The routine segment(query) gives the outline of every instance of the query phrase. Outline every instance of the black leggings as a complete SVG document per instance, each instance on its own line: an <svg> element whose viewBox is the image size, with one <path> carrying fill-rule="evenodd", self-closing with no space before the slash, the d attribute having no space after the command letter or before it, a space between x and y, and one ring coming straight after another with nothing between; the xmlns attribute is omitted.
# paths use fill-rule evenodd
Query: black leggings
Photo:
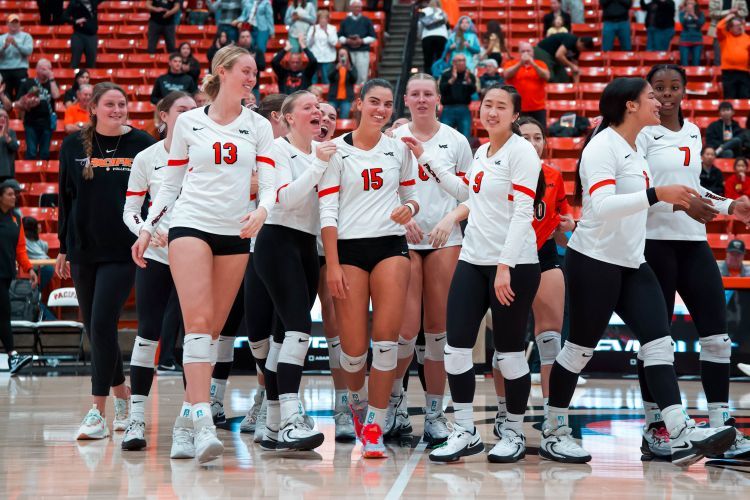
<svg viewBox="0 0 750 500"><path fill-rule="evenodd" d="M91 345L92 369L92 396L108 396L111 388L124 383L123 362L118 340L118 322L120 314L133 286L136 266L132 261L125 262L71 263L71 271L85 328Z"/></svg>
<svg viewBox="0 0 750 500"><path fill-rule="evenodd" d="M642 346L650 342L670 335L665 303L655 275L648 264L642 264L636 269L623 267L594 259L568 248L566 255L566 271L570 308L570 334L567 342L587 348L595 348L608 325L613 312L617 313L632 331ZM645 368L645 375L661 409L681 403L678 385L673 365L658 365ZM550 377L550 407L567 408L570 404L579 374L570 372L555 360Z"/></svg>
<svg viewBox="0 0 750 500"><path fill-rule="evenodd" d="M316 235L279 225L264 225L255 242L254 264L257 272L267 289L286 332L299 332L310 335L312 327L310 312L316 297L319 279L319 261L317 251ZM303 366L289 363L277 363L277 377L279 394L298 393Z"/></svg>
<svg viewBox="0 0 750 500"><path fill-rule="evenodd" d="M704 241L685 241L647 240L645 250L645 258L658 279L666 304L667 321L671 323L674 309L675 293L679 292L689 311L700 338L727 333L725 293L720 272L708 243ZM720 363L701 361L701 375L707 402L728 402L729 393L730 363ZM642 377L643 363L639 360L638 366L643 398L648 401L654 401Z"/></svg>
<svg viewBox="0 0 750 500"><path fill-rule="evenodd" d="M429 36L422 39L422 44L424 63L424 72L427 74L432 74L432 65L442 56L447 40L445 37L439 36Z"/></svg>
<svg viewBox="0 0 750 500"><path fill-rule="evenodd" d="M475 265L459 260L450 287L447 305L447 342L450 347L472 349L476 342L480 325L488 309L491 309L493 326L493 342L495 350L499 352L516 352L525 351L526 343L526 330L533 301L539 286L541 274L539 264L522 264L510 269L511 287L516 297L509 307L502 305L497 298L494 287L497 266L483 266ZM512 414L524 414L531 386L530 373L525 375L514 380L505 380L508 410ZM470 403L474 400L475 384L474 368L459 375L447 375L453 400L459 403Z"/></svg>
<svg viewBox="0 0 750 500"><path fill-rule="evenodd" d="M11 309L9 292L9 288L11 283L11 279L5 278L0 279L0 339L6 352L10 355L14 350L14 342L11 324Z"/></svg>

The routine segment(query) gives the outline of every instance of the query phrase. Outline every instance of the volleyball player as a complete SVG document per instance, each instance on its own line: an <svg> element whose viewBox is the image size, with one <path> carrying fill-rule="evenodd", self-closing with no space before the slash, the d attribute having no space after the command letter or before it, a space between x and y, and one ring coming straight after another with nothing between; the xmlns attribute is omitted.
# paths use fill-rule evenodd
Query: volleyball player
<svg viewBox="0 0 750 500"><path fill-rule="evenodd" d="M213 60L211 73L204 81L203 89L213 101L210 105L184 113L177 120L164 180L132 252L137 265L146 267L143 254L164 214L173 211L169 233L169 262L182 309L186 333L183 356L188 398L192 406L196 456L201 464L223 454L223 445L217 438L211 415L209 396L211 369L217 358L217 339L237 294L243 275L236 270L246 268L249 256L246 238L256 235L273 205L273 161L270 156L273 138L270 123L241 105L239 97L248 97L256 83L257 73L254 59L246 50L232 45L218 51ZM254 163L259 171L259 208L249 213L251 174Z"/></svg>
<svg viewBox="0 0 750 500"><path fill-rule="evenodd" d="M448 296L447 321L447 344L445 348L445 365L455 412L455 425L445 445L432 451L429 456L434 462L452 462L485 450L480 436L474 424L473 405L476 384L472 355L481 322L488 308L492 309L494 345L505 381L508 413L500 440L487 456L491 462L511 463L526 457L523 421L531 386L530 374L525 355L525 338L527 321L540 279L540 269L532 223L536 198L542 196L544 179L540 176L541 164L533 146L518 134L515 124L521 109L521 97L512 86L492 85L485 92L480 105L480 119L491 140L476 151L471 169L464 178L469 187L469 199L445 216L438 226L438 246L446 243L445 233L461 220L468 219L463 245Z"/></svg>
<svg viewBox="0 0 750 500"><path fill-rule="evenodd" d="M568 424L568 408L574 392L578 376L594 353L596 346L614 311L619 315L641 343L639 354L644 363L644 373L655 402L659 407L669 433L673 462L680 465L692 464L706 454L723 453L734 441L735 432L732 427L700 428L688 416L682 404L673 364L675 347L670 335L664 298L656 277L643 256L648 208L658 202L686 207L700 194L695 189L681 185L652 186L650 169L642 151L636 147L636 138L645 126L658 125L660 106L649 83L641 78L618 78L605 87L599 105L602 121L588 139L579 161L576 194L583 202L582 217L568 245L566 263L570 302L570 335L552 367L550 382L548 426L543 429L540 455L545 459L571 463L585 463L592 458L571 436L572 431Z"/></svg>
<svg viewBox="0 0 750 500"><path fill-rule="evenodd" d="M95 85L90 108L91 121L81 131L67 137L63 142L60 155L59 197L60 201L58 231L60 250L55 266L58 276L64 279L72 276L84 324L90 341L91 351L93 406L84 419L77 433L77 439L101 439L110 436L105 417L106 400L111 388L115 396L113 430L124 431L127 426L129 390L125 383L121 353L118 342L118 321L121 310L133 286L135 267L128 255L128 249L135 239L122 220L129 175L135 156L155 142L146 132L127 126L127 95L121 87L109 82Z"/></svg>
<svg viewBox="0 0 750 500"><path fill-rule="evenodd" d="M146 268L136 269L136 304L138 316L138 333L134 341L130 364L131 400L129 423L121 445L123 450L140 450L146 447L145 430L145 405L149 395L154 375L154 364L162 328L163 320L170 296L174 293L174 283L170 272L166 239L170 216L165 216L159 230L154 235L151 246L145 251L144 258L148 264ZM157 105L157 111L160 121L166 129L166 137L138 154L134 159L129 178L124 209L122 216L124 222L133 234L138 235L143 225L142 208L147 194L151 200L156 198L162 181L172 141L174 126L178 116L196 107L195 100L185 92L175 91L164 97ZM185 400L174 425L171 458L192 458L194 454L192 434L191 405Z"/></svg>
<svg viewBox="0 0 750 500"><path fill-rule="evenodd" d="M333 298L341 337L341 367L345 371L356 432L362 443L364 458L385 458L383 434L390 391L397 364L398 332L402 321L409 276L408 248L403 227L419 210L414 186L416 169L408 148L399 141L386 136L380 131L388 123L393 109L393 89L387 81L374 78L363 85L356 103L361 113L361 120L356 130L334 140L337 149L319 185L321 230L326 259L327 282ZM367 331L369 299L373 304L372 333L373 358L368 387L365 383L366 362L370 338Z"/></svg>
<svg viewBox="0 0 750 500"><path fill-rule="evenodd" d="M416 182L417 194L422 203L422 210L406 226L409 245L411 271L403 324L399 333L398 366L391 394L389 418L390 427L385 430L397 435L411 433L403 381L415 353L415 345L420 327L424 325L425 351L424 363L426 385L424 439L431 447L444 442L450 433L443 410L443 398L446 380L443 354L446 341L446 307L449 287L461 248L462 233L458 224L454 224L444 246L435 249L431 244L428 235L444 216L458 206L457 195L463 202L469 195L462 178L471 166L472 155L468 140L454 129L438 122L436 112L440 99L437 83L432 76L418 72L408 80L404 100L413 120L393 131L393 138L402 139L412 147L419 163L419 174ZM446 182L429 174L440 171Z"/></svg>
<svg viewBox="0 0 750 500"><path fill-rule="evenodd" d="M652 173L654 187L676 182L687 185L699 192L704 199L694 199L686 213L674 212L670 205L658 204L649 210L646 234L645 258L658 280L666 302L667 320L671 323L677 291L687 306L699 335L701 378L708 405L709 427L736 426L729 410L729 389L731 342L727 330L725 294L719 269L706 239L705 223L711 220L717 212L734 215L744 221L750 219L750 204L745 199L733 200L723 198L700 186L702 140L699 128L683 118L681 107L688 78L683 67L671 64L661 64L653 67L647 77L661 106L660 115L661 124L645 128L638 137L638 148L645 156ZM671 453L669 437L645 376L643 360L640 355L637 364L646 421L642 449L645 456L669 457ZM724 454L724 458L742 458L750 455L750 440L737 429L734 444Z"/></svg>

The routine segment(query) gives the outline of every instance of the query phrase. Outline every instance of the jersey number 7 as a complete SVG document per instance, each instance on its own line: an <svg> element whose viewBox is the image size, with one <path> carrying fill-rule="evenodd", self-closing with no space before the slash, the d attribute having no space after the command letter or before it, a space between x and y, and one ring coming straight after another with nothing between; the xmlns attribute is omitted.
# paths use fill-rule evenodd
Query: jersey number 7
<svg viewBox="0 0 750 500"><path fill-rule="evenodd" d="M689 166L690 164L691 156L691 152L689 147L679 147L678 149L684 153L684 161L683 166Z"/></svg>
<svg viewBox="0 0 750 500"><path fill-rule="evenodd" d="M383 172L382 168L373 168L371 169L367 169L362 171L361 175L363 178L364 185L363 186L364 191L368 191L371 189L376 190L380 189L383 185L383 178L379 175Z"/></svg>
<svg viewBox="0 0 750 500"><path fill-rule="evenodd" d="M232 143L223 143L217 142L213 144L213 148L215 156L215 164L219 165L223 163L230 164L230 165L236 163L237 159L237 146ZM222 150L226 150L226 155L222 157Z"/></svg>

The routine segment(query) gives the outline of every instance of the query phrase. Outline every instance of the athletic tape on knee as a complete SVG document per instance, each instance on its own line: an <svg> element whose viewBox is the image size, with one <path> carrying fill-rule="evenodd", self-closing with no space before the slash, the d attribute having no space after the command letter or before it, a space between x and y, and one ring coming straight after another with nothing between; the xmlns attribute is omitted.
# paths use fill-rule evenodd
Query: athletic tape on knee
<svg viewBox="0 0 750 500"><path fill-rule="evenodd" d="M300 366L304 366L305 359L308 349L310 335L302 332L290 331L285 334L278 360L278 363L282 363Z"/></svg>
<svg viewBox="0 0 750 500"><path fill-rule="evenodd" d="M149 369L153 369L155 364L154 362L158 345L158 341L150 340L137 336L136 335L130 362L131 366L137 366Z"/></svg>
<svg viewBox="0 0 750 500"><path fill-rule="evenodd" d="M393 341L374 341L372 344L373 359L372 357L372 368L382 371L389 371L393 370L397 367L398 359L398 343Z"/></svg>
<svg viewBox="0 0 750 500"><path fill-rule="evenodd" d="M340 369L341 367L340 356L341 358L341 344L339 336L327 339L327 346L329 354L329 365L330 369Z"/></svg>
<svg viewBox="0 0 750 500"><path fill-rule="evenodd" d="M345 353L342 348L340 356L340 365L343 370L349 373L356 373L362 370L366 363L367 357L367 352L359 356L351 356Z"/></svg>
<svg viewBox="0 0 750 500"><path fill-rule="evenodd" d="M539 353L540 361L540 365L549 365L553 364L561 350L561 335L559 332L551 331L545 331L536 337L536 342Z"/></svg>
<svg viewBox="0 0 750 500"><path fill-rule="evenodd" d="M567 340L556 359L556 360L562 367L571 372L578 374L583 370L592 357L594 352L594 348L590 348L577 345Z"/></svg>
<svg viewBox="0 0 750 500"><path fill-rule="evenodd" d="M266 363L266 369L272 372L277 372L277 365L282 344L276 342L270 339L270 346L268 355Z"/></svg>
<svg viewBox="0 0 750 500"><path fill-rule="evenodd" d="M529 368L524 351L518 352L501 352L495 357L498 362L499 369L503 376L507 380L515 380L529 373Z"/></svg>
<svg viewBox="0 0 750 500"><path fill-rule="evenodd" d="M699 357L700 361L704 361L718 363L729 363L731 356L731 340L727 334L720 334L701 338L699 339L701 347L701 349Z"/></svg>
<svg viewBox="0 0 750 500"><path fill-rule="evenodd" d="M447 341L447 336L445 332L439 333L425 333L425 359L433 361L444 361L444 352Z"/></svg>
<svg viewBox="0 0 750 500"><path fill-rule="evenodd" d="M271 339L267 338L262 340L253 342L249 342L250 347L254 360L263 360L267 358L269 353L270 345L270 340Z"/></svg>
<svg viewBox="0 0 750 500"><path fill-rule="evenodd" d="M416 345L415 348L415 354L418 364L423 365L424 365L424 361L426 357L426 346L422 345Z"/></svg>
<svg viewBox="0 0 750 500"><path fill-rule="evenodd" d="M235 337L224 336L220 336L217 342L217 362L225 363L229 363L233 362L234 356L234 345Z"/></svg>
<svg viewBox="0 0 750 500"><path fill-rule="evenodd" d="M446 373L453 375L459 375L473 369L472 348L455 348L447 344L444 351L444 360Z"/></svg>
<svg viewBox="0 0 750 500"><path fill-rule="evenodd" d="M494 351L492 359L492 366L494 370L500 371L499 358L501 355L501 353L497 351Z"/></svg>
<svg viewBox="0 0 750 500"><path fill-rule="evenodd" d="M405 359L410 357L414 354L415 350L416 341L416 337L409 340L403 338L399 335L398 344L398 359Z"/></svg>
<svg viewBox="0 0 750 500"><path fill-rule="evenodd" d="M639 350L640 358L643 362L645 367L661 365L672 365L674 362L674 342L670 336L665 336L642 345Z"/></svg>
<svg viewBox="0 0 750 500"><path fill-rule="evenodd" d="M211 363L211 335L207 334L198 334L190 333L185 335L183 351L183 364L194 363Z"/></svg>

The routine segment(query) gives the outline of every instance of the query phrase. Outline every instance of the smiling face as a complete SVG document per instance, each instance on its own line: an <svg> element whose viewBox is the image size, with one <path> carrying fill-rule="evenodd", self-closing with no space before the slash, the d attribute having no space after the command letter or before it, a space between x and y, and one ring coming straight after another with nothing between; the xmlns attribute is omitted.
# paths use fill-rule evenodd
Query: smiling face
<svg viewBox="0 0 750 500"><path fill-rule="evenodd" d="M77 93L77 97L79 105L82 109L87 109L91 101L93 93L93 87L89 85L84 85L79 88Z"/></svg>
<svg viewBox="0 0 750 500"><path fill-rule="evenodd" d="M518 117L518 113L515 112L512 97L508 91L501 89L491 89L485 95L480 106L480 120L483 126L491 136L511 129L511 125Z"/></svg>
<svg viewBox="0 0 750 500"><path fill-rule="evenodd" d="M294 100L291 106L291 110L284 114L284 118L289 125L290 130L294 131L305 137L313 138L320 135L320 130L322 114L320 110L317 98L310 93L306 92Z"/></svg>
<svg viewBox="0 0 750 500"><path fill-rule="evenodd" d="M221 79L221 86L222 90L227 92L242 99L247 99L255 86L257 81L257 67L253 57L246 53L236 59L235 63L228 69L224 67L219 67L219 75Z"/></svg>
<svg viewBox="0 0 750 500"><path fill-rule="evenodd" d="M337 111L333 106L328 103L320 103L319 107L322 115L320 129L320 134L314 139L320 142L326 141L331 139L335 132L337 116Z"/></svg>
<svg viewBox="0 0 750 500"><path fill-rule="evenodd" d="M675 116L679 110L681 102L684 96L685 88L681 75L676 71L672 69L668 69L656 72L651 81L653 89L654 95L661 105L660 116L667 118Z"/></svg>
<svg viewBox="0 0 750 500"><path fill-rule="evenodd" d="M533 145L539 157L542 158L545 144L544 136L541 129L536 125L531 123L527 123L520 126L521 135Z"/></svg>
<svg viewBox="0 0 750 500"><path fill-rule="evenodd" d="M430 117L435 118L437 107L440 101L440 97L437 88L436 82L432 80L415 79L408 82L404 99L406 105L410 111L411 116L415 119L419 117Z"/></svg>
<svg viewBox="0 0 750 500"><path fill-rule="evenodd" d="M173 130L177 119L183 112L189 111L197 107L196 103L192 97L182 97L175 101L167 112L160 112L160 118L165 125L167 126L168 130Z"/></svg>
<svg viewBox="0 0 750 500"><path fill-rule="evenodd" d="M97 124L107 129L113 129L119 126L125 125L127 118L127 101L125 96L118 90L109 90L99 97L98 102L92 104L92 115L95 115L97 119Z"/></svg>
<svg viewBox="0 0 750 500"><path fill-rule="evenodd" d="M661 104L657 99L654 90L648 82L639 95L637 100L633 101L629 101L626 103L628 114L633 117L640 128L648 126L658 125L661 123L660 114Z"/></svg>
<svg viewBox="0 0 750 500"><path fill-rule="evenodd" d="M365 94L363 99L357 99L358 107L361 113L361 126L381 130L390 120L393 110L394 99L392 91L388 88L380 86L374 86Z"/></svg>

